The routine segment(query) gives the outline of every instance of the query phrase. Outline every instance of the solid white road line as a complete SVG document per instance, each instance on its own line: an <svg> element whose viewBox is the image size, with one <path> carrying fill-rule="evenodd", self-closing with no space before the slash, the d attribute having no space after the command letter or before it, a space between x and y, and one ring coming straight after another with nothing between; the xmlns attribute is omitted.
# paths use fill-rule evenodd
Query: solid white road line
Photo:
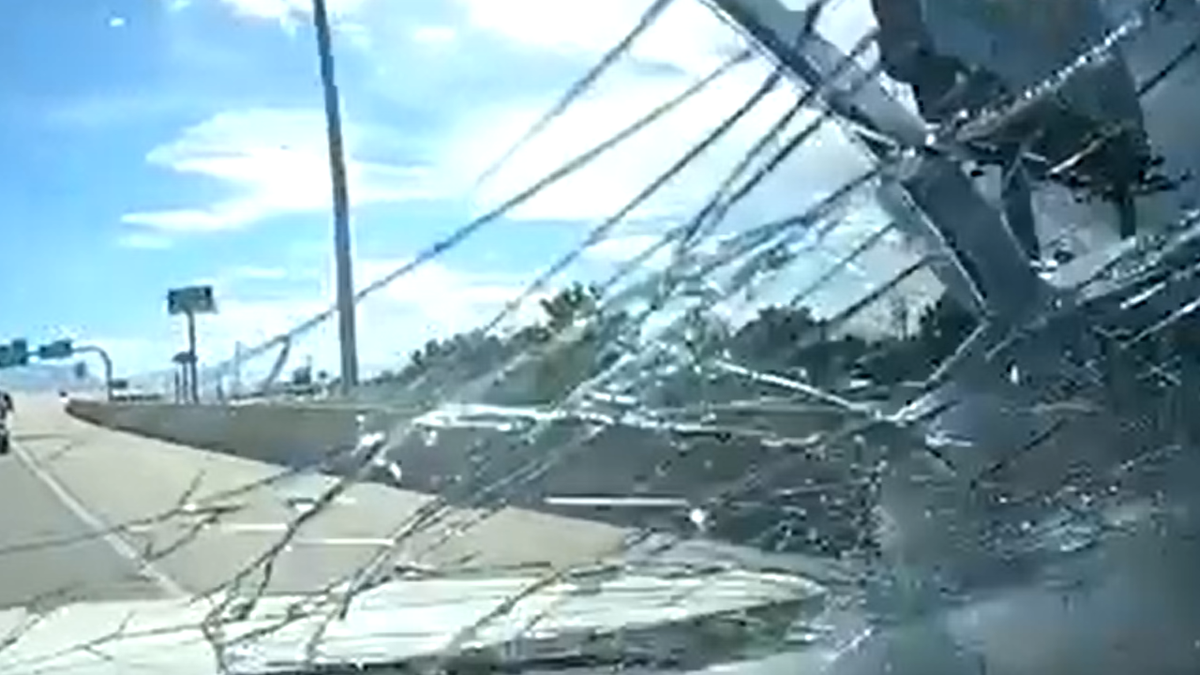
<svg viewBox="0 0 1200 675"><path fill-rule="evenodd" d="M166 594L172 597L187 597L191 595L182 586L139 553L136 549L83 504L59 481L26 451L14 444L13 449L15 455L63 504L69 510L87 526L101 536L117 554L131 562Z"/></svg>

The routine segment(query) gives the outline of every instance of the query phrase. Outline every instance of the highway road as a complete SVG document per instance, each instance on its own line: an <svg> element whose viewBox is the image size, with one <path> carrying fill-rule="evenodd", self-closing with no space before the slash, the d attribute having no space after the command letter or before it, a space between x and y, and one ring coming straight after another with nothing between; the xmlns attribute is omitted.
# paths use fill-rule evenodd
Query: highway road
<svg viewBox="0 0 1200 675"><path fill-rule="evenodd" d="M488 515L455 509L443 522L391 548L395 534L430 497L377 484L356 484L310 519L282 546L286 531L336 479L324 476L291 474L284 468L112 431L69 417L58 398L23 397L16 400L13 455L0 459L0 607L69 601L184 596L215 590L239 577L252 589L261 584L267 593L308 593L345 578L382 552L395 547L392 556L424 565L570 565L614 551L627 532L609 525L511 509Z"/></svg>
<svg viewBox="0 0 1200 675"><path fill-rule="evenodd" d="M97 536L95 528L66 504L60 495L20 458L12 455L0 459L0 607L53 605L64 602L105 598L116 599L157 597L161 589L111 543Z"/></svg>

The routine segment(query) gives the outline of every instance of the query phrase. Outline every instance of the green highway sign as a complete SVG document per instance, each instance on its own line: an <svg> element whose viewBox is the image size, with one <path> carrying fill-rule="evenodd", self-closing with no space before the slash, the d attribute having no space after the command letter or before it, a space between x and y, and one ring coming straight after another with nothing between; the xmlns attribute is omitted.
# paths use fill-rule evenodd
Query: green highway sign
<svg viewBox="0 0 1200 675"><path fill-rule="evenodd" d="M37 355L39 359L47 360L69 358L75 353L71 339L62 339L40 346L37 351Z"/></svg>
<svg viewBox="0 0 1200 675"><path fill-rule="evenodd" d="M170 315L183 314L201 314L216 313L216 308L212 286L192 286L168 290L167 298L168 310Z"/></svg>
<svg viewBox="0 0 1200 675"><path fill-rule="evenodd" d="M24 339L15 339L7 344L0 344L0 368L5 368L22 366L27 365L29 361L28 342Z"/></svg>

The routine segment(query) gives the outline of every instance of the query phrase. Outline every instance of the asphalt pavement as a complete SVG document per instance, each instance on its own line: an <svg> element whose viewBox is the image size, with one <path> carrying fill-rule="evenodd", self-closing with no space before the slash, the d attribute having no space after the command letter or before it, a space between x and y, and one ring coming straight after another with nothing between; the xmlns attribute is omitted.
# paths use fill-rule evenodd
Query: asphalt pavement
<svg viewBox="0 0 1200 675"><path fill-rule="evenodd" d="M398 532L405 531L428 496L377 484L354 484L325 507L312 514L312 506L338 479L310 474L295 475L285 468L108 430L70 417L58 398L18 398L14 427L14 453L0 460L0 607L69 601L185 596L217 590L239 579L243 588L290 594L312 592L344 580L378 556L429 566L571 565L616 551L626 531L609 525L512 509L489 515L458 509L446 511L438 523L407 537L399 547L392 546ZM299 519L304 525L290 533Z"/></svg>

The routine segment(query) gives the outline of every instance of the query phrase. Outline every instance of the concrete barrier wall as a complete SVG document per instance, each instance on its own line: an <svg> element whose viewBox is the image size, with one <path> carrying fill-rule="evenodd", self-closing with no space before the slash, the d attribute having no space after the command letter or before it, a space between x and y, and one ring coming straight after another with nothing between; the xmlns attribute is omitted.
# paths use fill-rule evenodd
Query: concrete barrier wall
<svg viewBox="0 0 1200 675"><path fill-rule="evenodd" d="M358 436L358 414L365 415L368 428L380 428L390 419L398 419L400 413L368 408L346 408L269 405L228 406L214 405L181 405L133 402L121 403L75 400L68 403L67 412L81 419L106 427L190 446L232 454L250 459L288 466L301 466L320 462L331 452L353 446Z"/></svg>
<svg viewBox="0 0 1200 675"><path fill-rule="evenodd" d="M846 484L837 467L797 455L793 449L767 446L750 440L708 435L690 437L625 428L591 429L576 423L557 423L532 443L521 435L471 428L442 429L434 433L416 433L391 451L389 458L401 467L401 488L442 495L454 504L479 499L626 525L661 524L670 508L605 508L559 505L552 497L605 496L646 496L694 499L712 495L714 488L736 482L748 466L787 465L784 471L765 477L763 485L740 499L758 503L779 487ZM67 406L70 414L105 427L294 468L327 462L331 452L350 448L358 437L357 415L364 414L366 430L387 430L404 420L405 412L379 407L344 407L267 404L233 406L73 401ZM821 489L807 495L789 497L790 506L826 512ZM840 514L829 513L832 538L851 537L856 524ZM729 528L762 530L762 523L742 523L742 515L731 519ZM390 482L390 473L380 469L371 478ZM330 473L342 473L345 465L326 465ZM756 506L746 517L760 518L764 512ZM821 419L801 419L802 426L821 423ZM671 519L686 517L686 508L670 515Z"/></svg>
<svg viewBox="0 0 1200 675"><path fill-rule="evenodd" d="M609 495L693 496L711 486L737 481L749 465L774 464L796 453L792 449L708 434L691 437L632 428L595 429L576 422L556 422L532 442L524 435L477 428L456 428L414 433L390 450L388 458L400 466L404 488L471 500L484 491L518 501L541 500L548 496ZM317 465L354 446L359 432L358 416L362 414L366 431L390 430L405 419L405 412L381 407L333 407L264 404L236 406L71 401L67 410L74 416L105 427L288 467ZM830 473L830 467L792 458L791 463L807 480ZM335 464L326 468L337 474L342 468ZM497 484L510 484L511 490L497 489Z"/></svg>

